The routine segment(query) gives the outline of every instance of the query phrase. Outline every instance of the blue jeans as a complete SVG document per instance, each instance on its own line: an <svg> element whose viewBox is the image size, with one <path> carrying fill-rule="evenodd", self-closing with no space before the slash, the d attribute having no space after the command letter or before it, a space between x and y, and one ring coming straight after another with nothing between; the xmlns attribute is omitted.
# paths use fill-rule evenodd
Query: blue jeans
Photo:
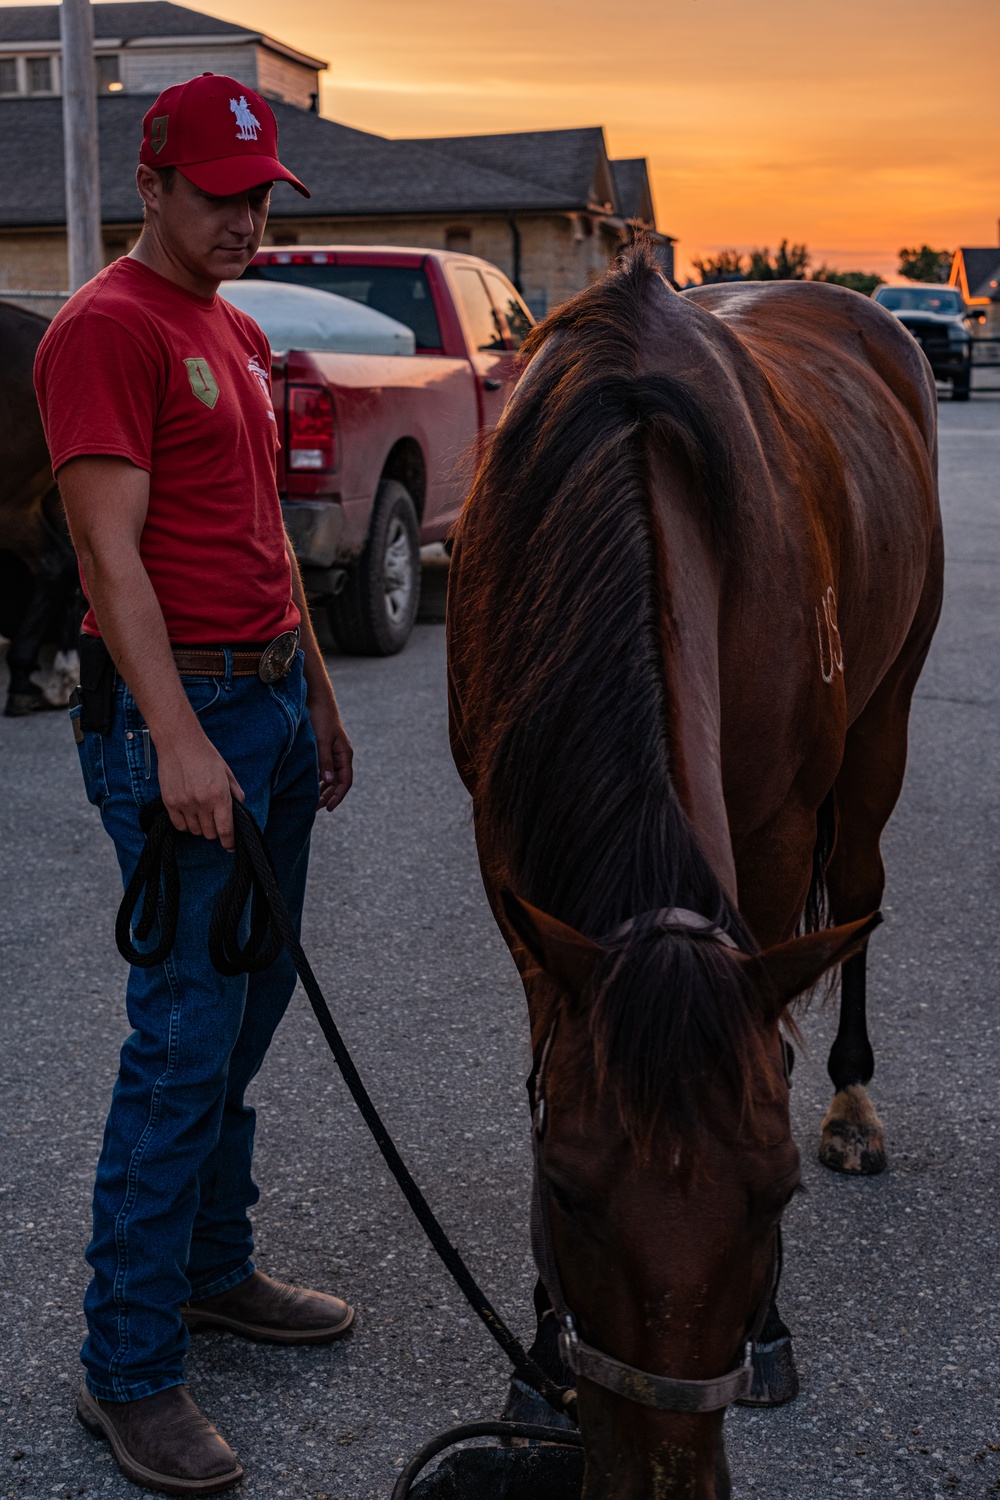
<svg viewBox="0 0 1000 1500"><path fill-rule="evenodd" d="M178 840L181 898L177 941L162 966L130 969L126 997L131 1032L123 1046L95 1183L92 1241L86 1255L94 1274L84 1300L89 1332L81 1354L92 1394L113 1401L137 1400L182 1382L188 1335L178 1310L185 1300L219 1294L252 1274L253 1236L247 1210L259 1197L251 1172L255 1117L243 1094L259 1069L297 979L286 951L263 973L225 978L210 965L207 942L210 913L231 867L231 856L216 842L182 834ZM255 677L233 677L231 654L226 652L226 673L217 679L182 677L186 693L209 739L225 758L245 793L245 804L263 829L294 922L301 920L310 837L318 796L317 745L307 716L301 652L284 681L268 686ZM112 728L106 736L88 732L79 748L86 789L115 844L124 883L130 878L143 845L139 809L158 795L156 755L133 697L119 679Z"/></svg>

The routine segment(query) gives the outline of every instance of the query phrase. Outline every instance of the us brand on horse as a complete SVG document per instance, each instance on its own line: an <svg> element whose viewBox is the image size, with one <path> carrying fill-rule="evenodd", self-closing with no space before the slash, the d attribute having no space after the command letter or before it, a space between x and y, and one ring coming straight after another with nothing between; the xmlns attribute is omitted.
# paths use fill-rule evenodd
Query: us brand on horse
<svg viewBox="0 0 1000 1500"><path fill-rule="evenodd" d="M840 1030L829 1060L835 1095L822 1130L821 1157L844 1172L878 1171L885 1161L881 1127L866 1091L874 1066L865 1024L865 950L884 889L879 840L903 783L909 703L940 612L942 547L936 483L936 393L927 361L895 321L858 294L818 283L720 285L674 294L641 246L532 334L526 372L488 449L457 531L449 591L449 693L453 755L471 795L484 885L525 984L537 1070L544 1051L544 1100L536 1098L536 1253L541 1274L535 1356L564 1379L556 1335L577 1376L588 1497L726 1497L731 1491L722 1433L724 1403L742 1386L733 1378L716 1401L663 1410L649 1376L717 1382L737 1369L747 1336L755 1336L753 1401L775 1405L798 1389L789 1337L773 1301L780 1217L799 1181L799 1156L790 1134L787 1050L778 1028L792 1001L845 959ZM526 1416L530 1397L514 1388L507 1410Z"/></svg>

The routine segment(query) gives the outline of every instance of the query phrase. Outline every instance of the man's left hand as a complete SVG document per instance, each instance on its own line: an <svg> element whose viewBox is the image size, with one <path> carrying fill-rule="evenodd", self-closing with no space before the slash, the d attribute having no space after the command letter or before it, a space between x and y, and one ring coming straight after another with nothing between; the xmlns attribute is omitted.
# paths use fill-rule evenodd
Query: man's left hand
<svg viewBox="0 0 1000 1500"><path fill-rule="evenodd" d="M319 806L331 811L338 806L351 788L353 777L352 767L353 749L331 695L329 702L324 695L319 701L310 700L308 704L309 717L317 740L320 782Z"/></svg>

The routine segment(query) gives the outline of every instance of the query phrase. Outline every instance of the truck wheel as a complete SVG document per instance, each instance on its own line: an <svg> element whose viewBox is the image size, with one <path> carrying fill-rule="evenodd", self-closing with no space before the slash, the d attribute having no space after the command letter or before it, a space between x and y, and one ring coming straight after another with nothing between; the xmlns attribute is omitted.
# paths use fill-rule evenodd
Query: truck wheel
<svg viewBox="0 0 1000 1500"><path fill-rule="evenodd" d="M954 378L952 382L952 399L956 401L968 401L970 398L971 372L967 371L962 375Z"/></svg>
<svg viewBox="0 0 1000 1500"><path fill-rule="evenodd" d="M415 508L409 492L399 481L388 479L379 484L365 549L349 573L344 588L329 603L330 626L342 650L355 655L388 656L401 650L410 636L419 603L420 583L419 533Z"/></svg>

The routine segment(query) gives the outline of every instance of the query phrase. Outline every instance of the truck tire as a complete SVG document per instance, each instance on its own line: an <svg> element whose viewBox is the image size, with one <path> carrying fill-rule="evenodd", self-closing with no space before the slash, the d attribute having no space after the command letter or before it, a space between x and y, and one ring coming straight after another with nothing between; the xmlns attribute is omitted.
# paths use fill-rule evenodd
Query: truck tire
<svg viewBox="0 0 1000 1500"><path fill-rule="evenodd" d="M330 600L328 608L330 626L341 650L353 655L386 656L400 652L410 636L419 603L420 583L419 531L415 508L408 490L397 480L387 479L379 483L365 549L351 569L341 592Z"/></svg>
<svg viewBox="0 0 1000 1500"><path fill-rule="evenodd" d="M971 371L967 371L963 374L952 379L952 399L956 401L966 401L970 400Z"/></svg>

